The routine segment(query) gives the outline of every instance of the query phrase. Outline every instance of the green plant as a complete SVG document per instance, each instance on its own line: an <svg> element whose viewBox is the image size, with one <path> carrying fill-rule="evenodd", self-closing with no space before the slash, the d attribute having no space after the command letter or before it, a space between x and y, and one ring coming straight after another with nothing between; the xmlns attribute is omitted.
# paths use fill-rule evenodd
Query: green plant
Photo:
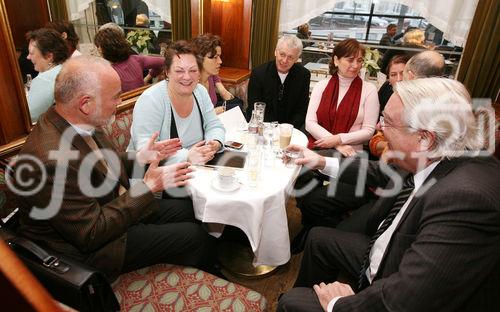
<svg viewBox="0 0 500 312"><path fill-rule="evenodd" d="M151 39L150 34L150 30L135 30L128 32L126 38L129 43L130 43L132 47L136 49L138 53L148 53L148 44Z"/></svg>
<svg viewBox="0 0 500 312"><path fill-rule="evenodd" d="M379 65L378 67L378 62L380 58L380 54L378 50L376 49L373 50L369 48L366 48L364 57L363 62L363 67L366 68L370 75L371 76L376 76L377 73L380 69Z"/></svg>

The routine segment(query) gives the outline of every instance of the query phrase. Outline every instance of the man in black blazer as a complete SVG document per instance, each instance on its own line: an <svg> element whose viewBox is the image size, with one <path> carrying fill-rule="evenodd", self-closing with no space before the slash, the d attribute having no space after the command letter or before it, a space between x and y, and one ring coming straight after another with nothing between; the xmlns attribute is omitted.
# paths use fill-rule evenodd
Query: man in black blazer
<svg viewBox="0 0 500 312"><path fill-rule="evenodd" d="M302 52L302 44L300 39L295 36L291 36L285 35L279 39L276 47L275 54L276 59L257 67L252 71L249 82L248 91L248 106L246 112L247 121L250 119L253 108L255 102L266 102L264 121L277 121L280 123L288 123L293 124L295 128L303 128L309 99L309 94L310 72L297 62Z"/></svg>
<svg viewBox="0 0 500 312"><path fill-rule="evenodd" d="M290 146L290 150L300 151L304 155L295 161L339 179L355 183L359 170L366 175L366 184L371 187L386 186L377 190L380 198L372 208L365 235L345 232L337 229L318 227L311 230L306 245L300 271L295 286L280 299L278 311L492 311L498 309L500 302L498 291L500 279L500 163L492 157L476 154L483 146L484 139L476 135L476 122L471 107L471 99L465 88L457 81L441 78L426 78L399 82L385 109L379 125L388 141L396 167L361 159L349 159L339 163L338 159L322 157L304 147ZM342 277L348 284L337 282Z"/></svg>

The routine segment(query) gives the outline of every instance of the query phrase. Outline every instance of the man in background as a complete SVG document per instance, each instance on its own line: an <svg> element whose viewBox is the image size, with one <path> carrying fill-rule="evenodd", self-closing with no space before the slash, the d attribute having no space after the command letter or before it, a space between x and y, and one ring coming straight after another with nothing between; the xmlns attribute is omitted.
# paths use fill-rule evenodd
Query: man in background
<svg viewBox="0 0 500 312"><path fill-rule="evenodd" d="M248 91L248 105L246 113L247 120L250 120L253 107L255 102L266 102L264 121L277 121L280 123L288 123L293 124L296 129L303 128L309 99L309 94L310 72L297 62L302 52L302 43L300 39L295 36L285 35L278 40L275 52L276 59L261 65L252 70L249 82Z"/></svg>
<svg viewBox="0 0 500 312"><path fill-rule="evenodd" d="M382 37L379 43L379 45L387 46L391 46L395 44L394 37L396 35L397 29L397 25L392 23L388 25L386 29L386 32ZM383 53L385 53L386 49L378 49Z"/></svg>
<svg viewBox="0 0 500 312"><path fill-rule="evenodd" d="M404 70L403 75L405 80L409 80L421 78L436 77L441 77L444 72L445 63L443 55L438 52L430 50L426 50L415 55L410 58L406 64Z"/></svg>

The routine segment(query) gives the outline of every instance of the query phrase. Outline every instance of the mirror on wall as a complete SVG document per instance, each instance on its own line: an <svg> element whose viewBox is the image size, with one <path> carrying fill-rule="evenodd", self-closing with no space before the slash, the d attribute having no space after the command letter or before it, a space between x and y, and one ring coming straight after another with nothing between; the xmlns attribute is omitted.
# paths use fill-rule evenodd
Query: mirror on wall
<svg viewBox="0 0 500 312"><path fill-rule="evenodd" d="M172 38L172 20L170 2L169 0L156 1L128 0L96 0L96 15L99 26L111 22L118 24L123 28L127 36L127 39L136 53L147 54L160 54L161 50L171 42Z"/></svg>
<svg viewBox="0 0 500 312"><path fill-rule="evenodd" d="M66 4L68 8L68 16L73 17L72 23L79 38L78 50L85 54L100 55L93 43L94 36L100 26L112 22L117 24L124 30L125 34L135 53L139 54L160 55L161 51L172 39L172 21L170 0L93 0L82 12L71 12L74 7L71 3L76 1L66 0ZM9 23L13 33L22 80L26 87L26 95L32 123L36 122L38 118L51 104L40 104L42 97L51 98L49 94L42 95L34 93L32 89L48 89L47 84L52 84L58 72L52 73L51 61L47 66L40 66L45 58L35 55L28 56L30 49L24 36L27 31L43 27L49 20L49 9L46 1L38 0L23 1L21 7L10 0L6 0L8 4L12 2L7 8ZM30 17L31 11L38 12L47 12L46 17L41 19L42 14L38 14L36 19ZM44 83L40 85L41 79L35 80L40 73ZM76 15L81 18L74 19ZM145 76L149 73L145 71Z"/></svg>

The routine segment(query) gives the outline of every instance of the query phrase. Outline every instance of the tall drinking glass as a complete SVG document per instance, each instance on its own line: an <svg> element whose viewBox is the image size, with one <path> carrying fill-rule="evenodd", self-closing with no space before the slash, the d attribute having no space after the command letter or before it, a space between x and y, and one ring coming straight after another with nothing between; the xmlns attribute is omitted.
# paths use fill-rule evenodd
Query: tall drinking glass
<svg viewBox="0 0 500 312"><path fill-rule="evenodd" d="M264 129L263 133L264 141L265 146L268 147L268 146L272 148L273 141L274 129L271 123L264 123Z"/></svg>
<svg viewBox="0 0 500 312"><path fill-rule="evenodd" d="M280 147L283 151L290 143L292 134L294 128L292 124L288 124L284 123L279 125L280 129L280 137L279 141L280 143Z"/></svg>
<svg viewBox="0 0 500 312"><path fill-rule="evenodd" d="M271 123L264 123L263 135L264 143L264 162L265 166L272 166L274 165L275 155L273 151L273 139L274 131L273 127Z"/></svg>
<svg viewBox="0 0 500 312"><path fill-rule="evenodd" d="M252 187L256 187L258 183L258 178L260 170L260 164L261 156L260 151L256 150L251 150L247 153L245 165L245 169L247 173L247 181L249 186Z"/></svg>
<svg viewBox="0 0 500 312"><path fill-rule="evenodd" d="M280 133L278 121L272 121L271 124L272 130L273 128L272 144L273 152L274 152L276 156L280 157L280 151L281 153L279 141Z"/></svg>
<svg viewBox="0 0 500 312"><path fill-rule="evenodd" d="M254 105L254 110L257 111L258 121L262 123L264 122L264 117L265 113L266 103L262 102L255 102Z"/></svg>

